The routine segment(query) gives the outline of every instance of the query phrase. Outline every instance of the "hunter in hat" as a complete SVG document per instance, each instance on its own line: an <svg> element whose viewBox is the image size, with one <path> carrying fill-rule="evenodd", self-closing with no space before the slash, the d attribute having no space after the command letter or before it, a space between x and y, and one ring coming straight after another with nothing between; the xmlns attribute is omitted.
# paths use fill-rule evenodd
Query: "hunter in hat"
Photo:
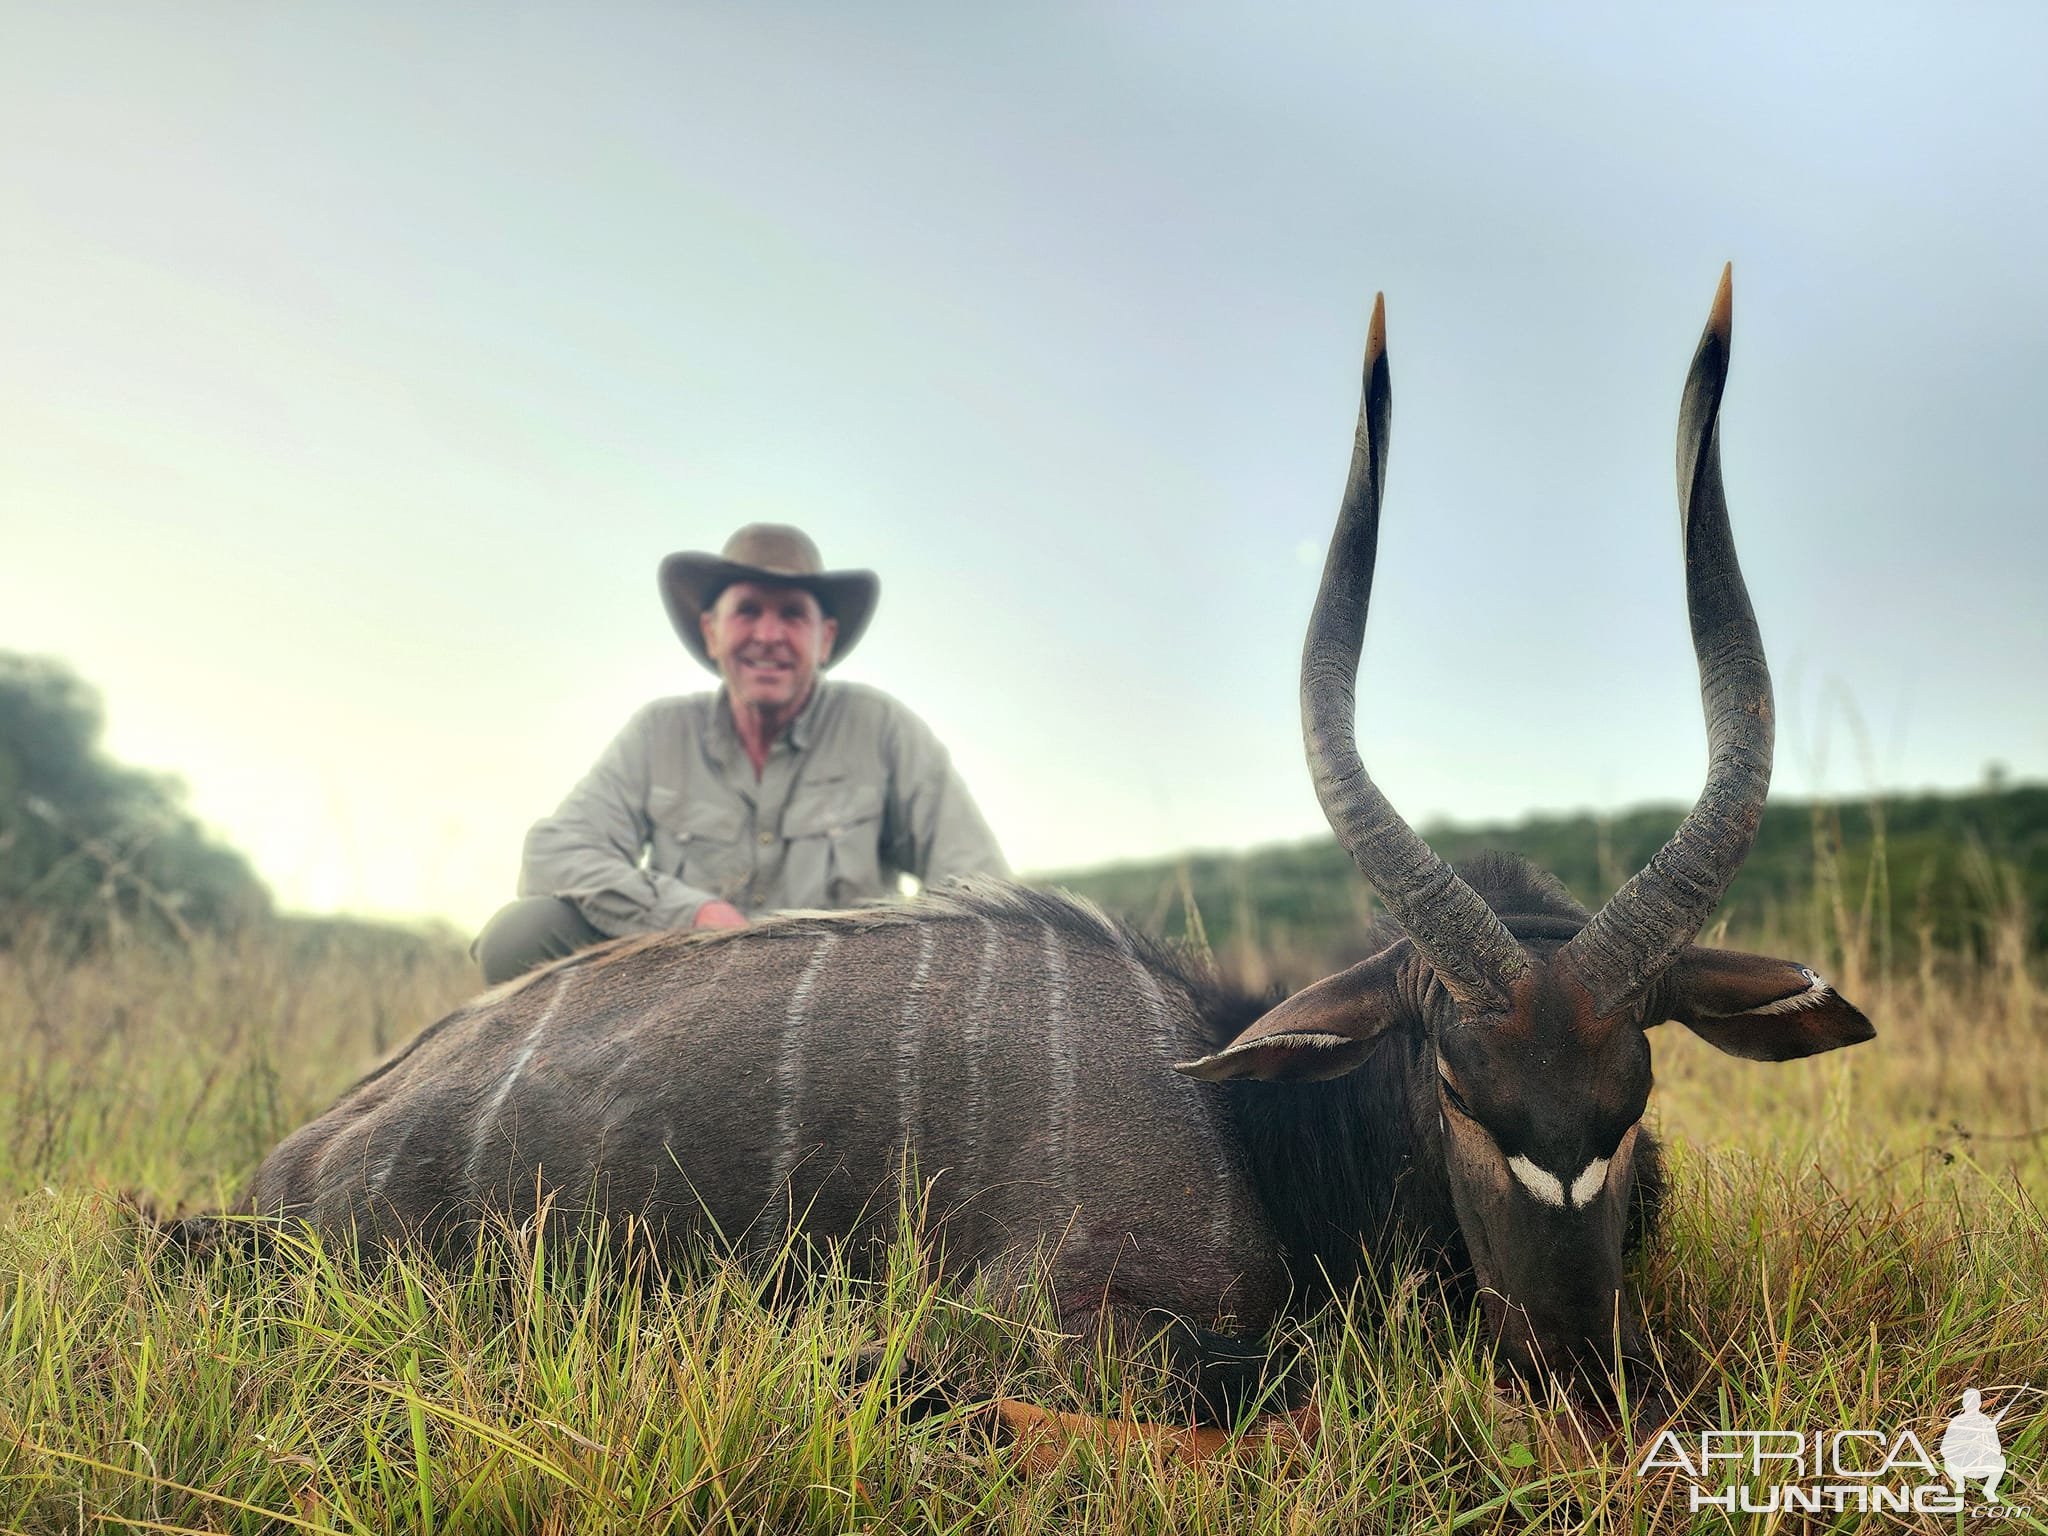
<svg viewBox="0 0 2048 1536"><path fill-rule="evenodd" d="M843 907L895 894L902 874L924 882L1008 871L997 844L940 743L916 714L875 688L822 676L856 647L874 614L880 581L871 570L826 570L813 540L793 526L754 524L736 531L719 554L680 552L666 557L658 571L662 598L684 648L722 679L717 691L658 700L638 712L555 813L527 833L517 900L490 919L473 950L491 984L610 937L684 927L738 927L771 910Z"/></svg>

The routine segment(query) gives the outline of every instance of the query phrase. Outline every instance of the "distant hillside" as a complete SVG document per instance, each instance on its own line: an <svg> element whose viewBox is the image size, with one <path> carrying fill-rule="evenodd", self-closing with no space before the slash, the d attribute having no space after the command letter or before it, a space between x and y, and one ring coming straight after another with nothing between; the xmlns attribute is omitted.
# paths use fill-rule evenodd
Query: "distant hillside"
<svg viewBox="0 0 2048 1536"><path fill-rule="evenodd" d="M1984 950L1994 929L2020 919L2036 953L2048 942L2048 786L2028 785L1957 794L1925 794L1859 802L1775 802L1768 808L1755 849L1721 912L1743 933L1866 935L1873 959L1911 963L1925 938L1941 951ZM1332 838L1293 844L1052 873L1042 876L1170 938L1186 934L1186 890L1191 892L1208 942L1221 953L1248 944L1333 963L1351 953L1360 920L1374 905L1360 876ZM1558 875L1582 901L1594 906L1650 858L1677 826L1685 808L1654 805L1609 815L1535 816L1513 825L1431 826L1424 830L1434 849L1455 861L1487 848L1520 852Z"/></svg>

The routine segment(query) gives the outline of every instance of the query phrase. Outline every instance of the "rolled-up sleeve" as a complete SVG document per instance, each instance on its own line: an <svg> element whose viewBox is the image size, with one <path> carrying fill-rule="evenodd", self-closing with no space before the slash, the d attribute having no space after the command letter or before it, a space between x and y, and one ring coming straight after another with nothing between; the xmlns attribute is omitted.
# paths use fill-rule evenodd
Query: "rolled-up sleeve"
<svg viewBox="0 0 2048 1536"><path fill-rule="evenodd" d="M647 812L650 783L649 736L656 722L652 707L636 714L553 815L533 824L525 839L518 892L523 896L550 895L570 900L594 928L611 937L691 926L699 908L714 895L642 866L651 833Z"/></svg>
<svg viewBox="0 0 2048 1536"><path fill-rule="evenodd" d="M891 778L884 837L887 861L927 885L970 875L1006 876L1010 870L994 836L941 743L921 720L900 705L892 713L883 738Z"/></svg>

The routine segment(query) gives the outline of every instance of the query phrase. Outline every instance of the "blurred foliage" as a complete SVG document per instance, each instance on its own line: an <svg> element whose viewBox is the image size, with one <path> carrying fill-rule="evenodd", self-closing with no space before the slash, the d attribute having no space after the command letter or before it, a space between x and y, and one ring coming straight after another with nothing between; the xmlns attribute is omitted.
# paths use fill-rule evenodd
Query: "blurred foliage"
<svg viewBox="0 0 2048 1536"><path fill-rule="evenodd" d="M1856 932L1869 935L1870 959L1883 969L1930 951L1984 958L2023 913L2033 953L2048 943L2048 785L2008 786L1995 777L1979 792L1880 797L1858 802L1776 801L1768 808L1754 849L1719 913L1744 933ZM1357 935L1376 905L1354 866L1332 838L1058 873L1044 877L1168 937L1188 937L1190 900L1199 937L1219 951L1285 937L1291 947L1333 963L1356 957ZM1594 907L1650 858L1677 827L1685 808L1655 805L1607 815L1534 816L1518 823L1468 827L1433 825L1423 830L1434 848L1453 863L1488 848L1519 852L1560 877L1580 900Z"/></svg>
<svg viewBox="0 0 2048 1536"><path fill-rule="evenodd" d="M196 931L226 929L270 912L269 892L241 854L211 839L184 807L184 788L173 778L118 764L102 750L103 713L98 693L60 661L0 651L0 949L31 926L43 941L75 954L91 950L120 932L189 938Z"/></svg>

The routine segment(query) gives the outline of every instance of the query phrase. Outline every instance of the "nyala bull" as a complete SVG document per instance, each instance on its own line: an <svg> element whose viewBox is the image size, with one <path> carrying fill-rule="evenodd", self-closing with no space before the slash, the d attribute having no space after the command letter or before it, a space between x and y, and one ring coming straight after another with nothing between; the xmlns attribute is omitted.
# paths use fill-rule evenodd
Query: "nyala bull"
<svg viewBox="0 0 2048 1536"><path fill-rule="evenodd" d="M442 1020L264 1159L242 1209L342 1237L415 1240L456 1252L491 1218L525 1219L541 1201L622 1220L677 1252L706 1238L780 1246L787 1228L852 1245L895 1220L900 1192L931 1213L944 1262L967 1271L1038 1255L1068 1329L1169 1334L1205 1415L1231 1415L1256 1386L1267 1330L1398 1243L1417 1245L1472 1294L1511 1364L1599 1389L1644 1347L1624 1292L1623 1253L1657 1203L1659 1152L1647 1127L1652 1027L1675 1020L1726 1052L1762 1061L1798 1058L1871 1038L1866 1018L1800 964L1693 945L1754 840L1768 783L1773 739L1769 674L1731 540L1716 429L1731 334L1726 274L1684 389L1677 461L1688 597L1711 747L1707 787L1670 842L1595 914L1548 876L1507 858L1453 871L1400 819L1365 774L1354 743L1352 699L1373 572L1391 412L1382 307L1375 305L1352 470L1304 648L1302 693L1308 761L1328 819L1391 915L1362 962L1268 1008L1076 900L1007 886L967 887L896 907L783 917L735 932L618 940L525 977ZM929 1192L892 1188L913 1167Z"/></svg>

